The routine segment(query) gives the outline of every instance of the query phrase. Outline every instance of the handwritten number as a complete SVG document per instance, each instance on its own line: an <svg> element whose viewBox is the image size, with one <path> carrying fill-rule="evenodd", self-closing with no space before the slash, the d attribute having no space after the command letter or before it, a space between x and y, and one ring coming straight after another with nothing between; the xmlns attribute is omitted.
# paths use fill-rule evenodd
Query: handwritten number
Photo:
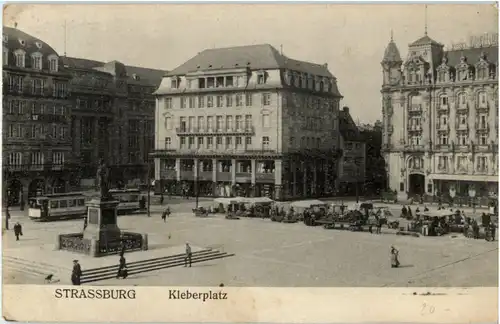
<svg viewBox="0 0 500 324"><path fill-rule="evenodd" d="M433 314L435 310L435 307L431 305L427 305L426 303L423 303L422 307L421 312L422 315L427 314Z"/></svg>

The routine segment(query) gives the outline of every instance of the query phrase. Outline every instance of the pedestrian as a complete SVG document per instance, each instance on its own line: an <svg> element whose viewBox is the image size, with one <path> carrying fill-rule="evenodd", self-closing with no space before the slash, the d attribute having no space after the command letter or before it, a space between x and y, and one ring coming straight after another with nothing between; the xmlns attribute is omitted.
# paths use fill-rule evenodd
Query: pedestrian
<svg viewBox="0 0 500 324"><path fill-rule="evenodd" d="M14 232L16 239L16 241L19 241L19 237L22 236L23 236L22 227L22 226L19 222L15 222L17 223L15 224L13 230L14 228Z"/></svg>
<svg viewBox="0 0 500 324"><path fill-rule="evenodd" d="M491 231L492 241L495 241L496 231L496 224L492 221L490 221L490 225Z"/></svg>
<svg viewBox="0 0 500 324"><path fill-rule="evenodd" d="M88 225L88 220L86 215L84 218L84 224L83 231L85 231L85 229L86 229Z"/></svg>
<svg viewBox="0 0 500 324"><path fill-rule="evenodd" d="M161 216L163 221L166 222L166 218L169 217L170 213L170 210L168 206L167 207L162 214L162 216Z"/></svg>
<svg viewBox="0 0 500 324"><path fill-rule="evenodd" d="M382 219L379 217L377 217L377 225L376 234L381 234L382 223Z"/></svg>
<svg viewBox="0 0 500 324"><path fill-rule="evenodd" d="M400 264L398 256L399 255L399 251L392 246L391 247L391 266L392 268L396 268L399 267Z"/></svg>
<svg viewBox="0 0 500 324"><path fill-rule="evenodd" d="M119 268L118 267L117 277L116 277L117 279L121 277L121 278L125 279L128 275L128 272L126 268L126 260L124 256L124 253L120 253Z"/></svg>
<svg viewBox="0 0 500 324"><path fill-rule="evenodd" d="M160 200L160 205L163 205L164 201L164 197L163 193L161 193Z"/></svg>
<svg viewBox="0 0 500 324"><path fill-rule="evenodd" d="M73 260L73 268L72 272L71 279L73 285L80 285L80 281L82 273L81 267L78 261L79 260Z"/></svg>
<svg viewBox="0 0 500 324"><path fill-rule="evenodd" d="M429 210L427 206L425 204L424 206L424 212L428 212ZM439 210L439 209L438 208L438 210Z"/></svg>
<svg viewBox="0 0 500 324"><path fill-rule="evenodd" d="M185 263L184 267L188 267L187 266L189 260L189 267L191 267L192 259L192 253L191 248L188 242L186 242L186 247L185 252L186 254L185 259Z"/></svg>
<svg viewBox="0 0 500 324"><path fill-rule="evenodd" d="M402 218L406 218L408 213L408 211L405 205L403 205L401 212L401 216Z"/></svg>

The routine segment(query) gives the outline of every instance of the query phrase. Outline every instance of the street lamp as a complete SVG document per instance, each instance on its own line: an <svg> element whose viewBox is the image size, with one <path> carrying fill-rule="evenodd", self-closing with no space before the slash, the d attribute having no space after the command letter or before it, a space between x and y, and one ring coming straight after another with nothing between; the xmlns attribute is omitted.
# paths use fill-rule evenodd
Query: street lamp
<svg viewBox="0 0 500 324"><path fill-rule="evenodd" d="M453 202L454 198L456 195L456 188L453 186L452 185L449 189L449 194L451 198L451 204L453 207Z"/></svg>
<svg viewBox="0 0 500 324"><path fill-rule="evenodd" d="M475 201L476 191L473 185L471 185L468 190L468 194L472 201L473 210L473 214L477 213L476 212Z"/></svg>

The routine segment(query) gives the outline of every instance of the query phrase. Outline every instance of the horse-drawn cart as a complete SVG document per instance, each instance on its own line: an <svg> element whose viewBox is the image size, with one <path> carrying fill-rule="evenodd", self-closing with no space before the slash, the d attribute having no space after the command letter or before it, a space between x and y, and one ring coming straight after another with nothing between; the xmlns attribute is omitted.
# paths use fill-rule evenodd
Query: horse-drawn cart
<svg viewBox="0 0 500 324"><path fill-rule="evenodd" d="M208 217L209 213L209 212L206 208L202 207L197 207L199 208L195 208L192 210L195 216L198 217Z"/></svg>

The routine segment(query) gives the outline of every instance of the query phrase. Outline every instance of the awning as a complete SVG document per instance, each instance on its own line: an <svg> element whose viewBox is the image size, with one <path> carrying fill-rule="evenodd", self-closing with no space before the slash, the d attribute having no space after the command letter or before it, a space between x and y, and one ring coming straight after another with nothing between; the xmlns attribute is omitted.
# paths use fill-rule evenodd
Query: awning
<svg viewBox="0 0 500 324"><path fill-rule="evenodd" d="M430 180L440 180L461 181L484 182L498 182L498 176L492 175L475 175L455 174L430 174L429 177Z"/></svg>

